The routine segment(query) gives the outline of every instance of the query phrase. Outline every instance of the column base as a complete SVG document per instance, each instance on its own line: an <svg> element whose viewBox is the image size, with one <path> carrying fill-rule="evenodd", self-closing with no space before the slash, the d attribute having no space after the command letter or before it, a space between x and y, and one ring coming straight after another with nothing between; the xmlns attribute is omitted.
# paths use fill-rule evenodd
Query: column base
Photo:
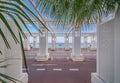
<svg viewBox="0 0 120 83"><path fill-rule="evenodd" d="M96 49L96 47L92 47L89 49L95 51Z"/></svg>
<svg viewBox="0 0 120 83"><path fill-rule="evenodd" d="M49 57L49 54L44 55L44 57L42 54L42 57L39 53L35 59L38 61L48 61Z"/></svg>
<svg viewBox="0 0 120 83"><path fill-rule="evenodd" d="M91 73L91 83L105 83L104 80L103 80L99 77L97 73Z"/></svg>
<svg viewBox="0 0 120 83"><path fill-rule="evenodd" d="M84 61L85 60L85 56L84 58L83 54L78 55L80 56L77 55L77 56L74 55L71 57L72 61Z"/></svg>
<svg viewBox="0 0 120 83"><path fill-rule="evenodd" d="M29 48L24 48L25 51L29 51L31 49Z"/></svg>
<svg viewBox="0 0 120 83"><path fill-rule="evenodd" d="M21 79L17 79L23 82L21 83L28 83L28 74L27 73L23 73L21 77L19 78Z"/></svg>
<svg viewBox="0 0 120 83"><path fill-rule="evenodd" d="M71 49L68 47L63 49L66 51L69 51Z"/></svg>
<svg viewBox="0 0 120 83"><path fill-rule="evenodd" d="M56 50L56 48L52 48L49 50L54 51Z"/></svg>

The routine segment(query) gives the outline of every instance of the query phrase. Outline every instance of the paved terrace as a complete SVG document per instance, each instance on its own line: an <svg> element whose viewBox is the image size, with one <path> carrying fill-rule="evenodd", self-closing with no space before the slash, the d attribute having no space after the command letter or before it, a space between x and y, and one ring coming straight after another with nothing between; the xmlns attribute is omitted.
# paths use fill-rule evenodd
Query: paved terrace
<svg viewBox="0 0 120 83"><path fill-rule="evenodd" d="M69 57L71 53L71 49L70 51L64 51L64 49L60 48L55 51L51 51L49 48L50 57L53 57L52 61L51 59L45 62L40 61L38 62L34 59L37 53L38 53L38 49L33 49L29 51L25 51L26 53L27 59L27 63L29 67L29 83L92 83L90 82L91 78L91 72L96 72L96 52L95 50L83 49L82 50L83 55L85 56L85 60L82 62L76 62L70 61L72 60L67 58Z"/></svg>

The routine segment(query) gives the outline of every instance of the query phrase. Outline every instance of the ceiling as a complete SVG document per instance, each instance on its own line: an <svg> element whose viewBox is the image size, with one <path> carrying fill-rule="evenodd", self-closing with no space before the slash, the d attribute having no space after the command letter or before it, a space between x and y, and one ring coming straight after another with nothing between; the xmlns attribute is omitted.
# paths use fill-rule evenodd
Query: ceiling
<svg viewBox="0 0 120 83"><path fill-rule="evenodd" d="M49 14L47 15L42 14L38 9L36 9L35 1L37 0L24 0L25 4L36 14L41 18L41 19L47 26L51 31L51 32L56 33L67 33L71 31L72 29L73 27L74 29L74 25L72 24L56 24L56 20L55 22L52 18L50 18ZM93 33L91 32L96 32L96 24L86 24L88 25L79 26L81 27L81 31L84 33L89 33L87 32ZM33 27L31 24L26 25L29 26L31 32L37 32ZM38 24L35 25L40 26Z"/></svg>

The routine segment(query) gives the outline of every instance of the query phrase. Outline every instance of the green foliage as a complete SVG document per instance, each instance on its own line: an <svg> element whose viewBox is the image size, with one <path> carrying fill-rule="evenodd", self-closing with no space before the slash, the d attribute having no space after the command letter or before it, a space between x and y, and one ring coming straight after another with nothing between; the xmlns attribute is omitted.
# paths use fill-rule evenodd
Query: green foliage
<svg viewBox="0 0 120 83"><path fill-rule="evenodd" d="M64 23L73 23L81 25L82 24L87 23L91 23L98 20L98 19L100 20L105 16L106 16L111 13L113 13L115 9L116 3L120 4L120 0L61 0L63 1L59 0L40 0L40 2L38 1L39 2L39 6L36 6L40 9L41 7L41 11L46 14L50 12L51 16L53 16L55 20L56 19L59 21L57 22L64 21Z"/></svg>
<svg viewBox="0 0 120 83"><path fill-rule="evenodd" d="M18 29L24 38L26 38L26 37L19 23L21 22L23 24L30 34L31 34L30 29L29 31L29 27L27 27L25 22L24 22L25 20L34 25L34 27L37 31L41 32L39 28L36 26L35 25L30 16L31 15L34 19L38 21L38 23L42 24L46 29L47 29L47 28L41 20L22 2L22 0L9 0L11 1L7 0L1 0L0 3L0 18L1 20L4 24L10 33L12 37L16 43L19 43L19 41L15 34L14 33L11 26L9 25L11 24L9 24L7 19L11 18L12 21L13 19L13 21L18 28ZM7 47L10 48L10 46L8 42L7 43L6 38L4 34L3 33L2 29L0 29L0 35L1 35L3 40L4 40ZM28 15L29 13L30 15ZM7 18L8 17L10 18Z"/></svg>
<svg viewBox="0 0 120 83"><path fill-rule="evenodd" d="M34 19L45 28L48 30L48 29L44 23L39 19L41 18L37 18L39 17L31 11L24 3L22 0L0 0L0 21L3 21L0 23L2 23L6 26L3 28L6 28L7 29L14 40L16 44L17 44L17 43L21 45L22 54L23 60L27 71L27 66L26 59L25 55L22 41L22 37L25 38L26 38L26 36L23 30L22 31L22 26L20 25L24 25L28 32L32 35L30 31L29 26L28 28L25 22L26 21L33 25L34 27L32 28L35 28L38 32L42 33L39 27L36 26L33 21L32 18ZM4 74L0 73L0 82L5 83L7 83L7 79L8 80L14 83L19 82L21 83L22 82L18 80ZM12 48L7 39L2 27L0 27L0 35L5 44L8 49ZM13 27L9 25L12 25L8 22L11 21L15 24L17 29L18 29L19 35L19 37L17 37L12 28ZM10 65L1 65L0 68L5 68ZM0 49L0 53L2 56L2 52ZM4 62L3 60L2 62Z"/></svg>
<svg viewBox="0 0 120 83"><path fill-rule="evenodd" d="M14 83L20 82L19 83L23 83L20 81L14 78L13 78L9 76L1 73L0 73L0 77L2 77L2 78L0 78L0 80L2 83L9 83L6 80L8 80ZM5 79L7 79L5 80Z"/></svg>
<svg viewBox="0 0 120 83"><path fill-rule="evenodd" d="M4 83L8 83L8 81L10 81L14 83L18 82L21 83L22 83L22 82L16 79L11 77L11 76L6 75L2 73L0 73L0 82ZM1 65L2 63L8 60L9 59L5 59L5 60L0 61L0 69L3 68L7 68L7 67L11 65L9 64L5 65Z"/></svg>

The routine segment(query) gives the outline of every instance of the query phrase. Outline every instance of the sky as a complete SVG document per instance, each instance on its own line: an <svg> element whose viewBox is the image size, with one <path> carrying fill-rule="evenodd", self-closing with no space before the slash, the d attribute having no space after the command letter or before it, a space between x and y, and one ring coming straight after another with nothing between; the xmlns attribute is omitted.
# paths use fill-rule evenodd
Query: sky
<svg viewBox="0 0 120 83"><path fill-rule="evenodd" d="M83 25L82 28L82 32L84 33L88 32L86 33L90 32L91 33L92 32L96 32L96 24L91 24L87 25ZM56 26L55 24L51 23L50 25L53 29L54 27L55 32L58 31L59 32L63 32L64 31L63 28L68 28L66 30L72 25L66 25L63 27L62 25ZM29 0L24 0L24 2L36 15L37 13L34 8L33 8L29 2ZM32 27L35 27L31 25L33 24L27 24L27 25L32 33L34 33L39 32L37 31ZM25 27L23 25L23 30L26 31ZM35 25L38 26L38 24Z"/></svg>
<svg viewBox="0 0 120 83"><path fill-rule="evenodd" d="M96 24L90 24L88 25L83 25L82 28L82 33L87 33L90 32L88 33L96 32L96 26L97 28ZM53 28L54 28L55 31L62 32L64 31L63 28L67 28L66 29L67 31L69 27L70 29L71 25L66 25L63 27L63 25L56 26L56 25L52 23L49 25ZM33 7L31 5L28 0L24 0L24 2L36 15L37 13ZM27 24L27 25L32 33L36 33L39 32L32 27L35 27L31 25L33 24ZM57 37L56 42L60 43L64 43L64 36L62 37ZM48 42L51 42L51 37L48 37ZM23 30L26 32L27 31L23 25ZM31 44L33 40L31 37L30 40ZM39 42L39 37L37 37L37 42ZM69 41L72 42L72 38L70 38ZM90 38L88 38L88 42L90 42ZM83 43L83 38L81 39L82 41ZM35 25L38 26L38 24Z"/></svg>

